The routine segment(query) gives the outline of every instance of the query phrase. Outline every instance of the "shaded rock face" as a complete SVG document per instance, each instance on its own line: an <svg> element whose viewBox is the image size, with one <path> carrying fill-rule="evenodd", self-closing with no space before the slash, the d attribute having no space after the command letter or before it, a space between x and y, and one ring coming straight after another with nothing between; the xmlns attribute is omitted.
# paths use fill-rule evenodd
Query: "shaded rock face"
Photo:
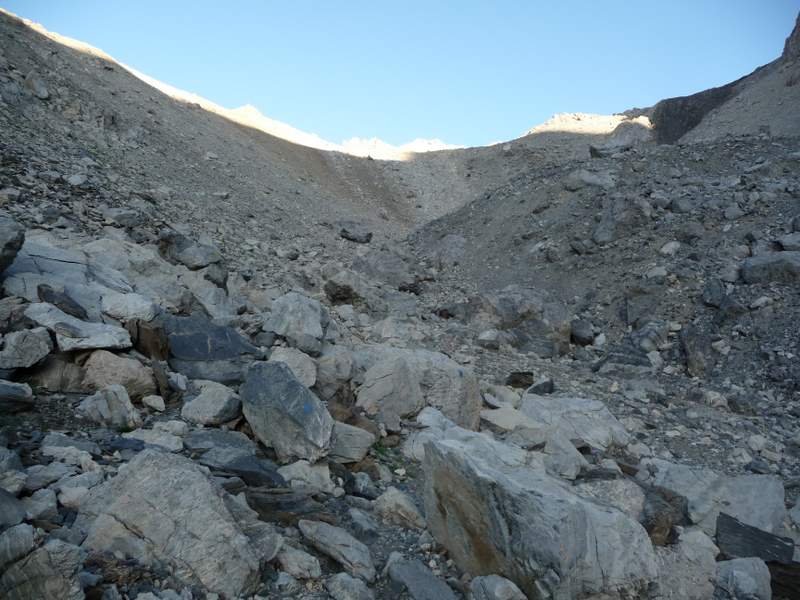
<svg viewBox="0 0 800 600"><path fill-rule="evenodd" d="M0 273L6 270L13 261L24 242L25 236L24 228L17 223L12 219L3 216L0 220Z"/></svg>
<svg viewBox="0 0 800 600"><path fill-rule="evenodd" d="M265 445L273 447L281 460L288 460L293 457L314 461L326 455L330 448L333 420L327 409L317 397L296 378L287 365L279 362L254 364L248 372L240 391L244 415L256 435Z"/></svg>
<svg viewBox="0 0 800 600"><path fill-rule="evenodd" d="M84 594L77 575L82 568L85 553L78 547L59 540L51 540L18 561L3 568L3 572L0 576L0 598L35 598L43 600L83 600Z"/></svg>
<svg viewBox="0 0 800 600"><path fill-rule="evenodd" d="M187 585L199 584L216 593L235 596L253 593L258 585L262 554L256 540L247 535L246 528L225 498L226 493L212 483L202 469L185 457L147 449L139 454L112 479L92 490L81 505L78 524L88 533L82 547L97 551L121 551L146 565L162 562L175 568L175 575Z"/></svg>
<svg viewBox="0 0 800 600"><path fill-rule="evenodd" d="M782 56L783 60L787 62L800 59L800 15L798 15L795 25L790 35L786 40Z"/></svg>
<svg viewBox="0 0 800 600"><path fill-rule="evenodd" d="M216 325L198 317L172 317L165 320L164 327L167 334L170 355L169 364L175 370L193 379L205 379L223 383L241 382L245 363L252 359L258 349L232 328Z"/></svg>
<svg viewBox="0 0 800 600"><path fill-rule="evenodd" d="M686 133L699 124L708 113L725 102L733 95L737 81L722 86L706 90L689 96L670 98L658 102L652 110L651 121L654 126L656 141L662 144L671 144L676 142Z"/></svg>
<svg viewBox="0 0 800 600"><path fill-rule="evenodd" d="M654 551L646 532L640 524L616 509L577 497L558 480L516 458L514 452L503 444L489 440L480 434L463 432L458 440L431 441L426 445L424 462L426 514L431 532L448 550L461 569L476 575L499 574L512 580L530 597L580 598L595 594L615 598L642 594L656 578L657 571Z"/></svg>

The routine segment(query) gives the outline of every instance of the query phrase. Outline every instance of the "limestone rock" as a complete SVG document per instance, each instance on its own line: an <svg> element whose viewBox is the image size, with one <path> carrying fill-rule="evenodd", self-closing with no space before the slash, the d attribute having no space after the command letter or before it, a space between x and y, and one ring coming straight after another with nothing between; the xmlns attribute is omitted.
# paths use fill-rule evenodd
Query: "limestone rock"
<svg viewBox="0 0 800 600"><path fill-rule="evenodd" d="M136 359L118 355L104 350L96 350L90 356L84 365L85 372L83 384L92 391L100 390L115 384L123 386L131 398L138 399L156 392L156 386L152 369L144 365Z"/></svg>
<svg viewBox="0 0 800 600"><path fill-rule="evenodd" d="M4 380L0 380L0 414L16 412L31 409L34 403L34 399L32 391L29 385L25 384L12 382Z"/></svg>
<svg viewBox="0 0 800 600"><path fill-rule="evenodd" d="M322 343L329 321L329 317L319 302L295 292L291 292L273 301L271 315L268 321L264 326L264 331L271 331L285 338L292 346L312 355L318 355L322 348Z"/></svg>
<svg viewBox="0 0 800 600"><path fill-rule="evenodd" d="M358 462L364 458L376 440L375 435L370 432L358 427L336 421L333 424L330 458L341 463L349 463Z"/></svg>
<svg viewBox="0 0 800 600"><path fill-rule="evenodd" d="M84 596L78 575L82 567L85 553L78 547L56 539L49 541L26 556L8 566L0 576L0 597L25 599L34 598L41 600L83 600Z"/></svg>
<svg viewBox="0 0 800 600"><path fill-rule="evenodd" d="M413 529L424 529L426 525L425 519L419 511L410 497L401 491L394 487L390 487L375 500L374 509L387 523Z"/></svg>
<svg viewBox="0 0 800 600"><path fill-rule="evenodd" d="M511 581L503 577L496 575L488 575L474 578L470 584L469 590L470 596L470 600L527 600L522 591Z"/></svg>
<svg viewBox="0 0 800 600"><path fill-rule="evenodd" d="M77 412L87 418L104 425L124 429L131 429L139 426L143 423L140 413L132 404L124 387L117 385L111 385L82 400L77 408Z"/></svg>
<svg viewBox="0 0 800 600"><path fill-rule="evenodd" d="M300 520L298 526L304 537L318 550L329 556L338 562L352 575L368 582L374 581L376 574L369 548L354 538L345 530L322 522L305 520Z"/></svg>
<svg viewBox="0 0 800 600"><path fill-rule="evenodd" d="M605 594L611 597L642 594L656 578L657 571L654 551L644 528L619 510L578 497L556 479L546 474L543 467L529 463L529 453L514 450L481 434L454 429L453 438L427 442L423 466L425 474L425 507L430 530L462 570L478 575L500 573L512 580L530 597L580 597Z"/></svg>
<svg viewBox="0 0 800 600"><path fill-rule="evenodd" d="M358 392L357 406L363 408L368 415L385 424L388 431L399 431L401 418L415 415L425 404L420 385L419 373L413 370L407 361L402 357L395 357L376 363L364 374L364 381Z"/></svg>
<svg viewBox="0 0 800 600"><path fill-rule="evenodd" d="M277 557L282 569L290 575L298 579L316 579L320 578L322 574L320 564L317 558L301 550L284 545Z"/></svg>
<svg viewBox="0 0 800 600"><path fill-rule="evenodd" d="M176 577L186 585L202 585L210 591L232 597L253 594L259 583L259 571L263 557L254 539L238 518L236 502L225 501L227 494L212 483L203 470L186 457L146 449L124 466L114 478L91 490L81 505L77 523L88 532L83 547L97 551L121 551L145 565L170 564Z"/></svg>
<svg viewBox="0 0 800 600"><path fill-rule="evenodd" d="M299 381L304 385L309 388L313 387L316 382L317 376L317 368L316 364L312 358L299 350L292 348L279 347L274 349L269 358L270 362L281 362L287 365Z"/></svg>
<svg viewBox="0 0 800 600"><path fill-rule="evenodd" d="M526 394L523 398L520 411L535 420L555 429L568 439L581 439L594 447L604 450L611 446L623 447L629 442L629 435L622 424L612 415L602 402L588 399L563 397L543 397L530 394Z"/></svg>
<svg viewBox="0 0 800 600"><path fill-rule="evenodd" d="M11 332L6 335L3 340L3 348L0 352L0 370L11 370L19 368L27 368L32 366L48 355L54 348L48 332L44 327L34 328L34 329Z"/></svg>
<svg viewBox="0 0 800 600"><path fill-rule="evenodd" d="M197 380L192 383L200 391L197 395L184 403L181 412L182 417L191 422L204 425L219 425L235 418L241 413L241 401L239 397L233 390L222 384L213 381L203 380Z"/></svg>
<svg viewBox="0 0 800 600"><path fill-rule="evenodd" d="M717 562L717 569L716 588L714 592L714 600L771 600L772 594L770 583L770 573L768 567L760 558L738 558L731 560Z"/></svg>
<svg viewBox="0 0 800 600"><path fill-rule="evenodd" d="M25 316L42 326L46 327L55 333L59 350L66 351L104 348L119 349L129 348L131 344L129 333L123 328L108 324L86 322L69 315L50 304L44 303L33 303L26 309Z"/></svg>
<svg viewBox="0 0 800 600"><path fill-rule="evenodd" d="M374 600L374 594L361 579L353 577L347 573L338 573L327 580L325 585L328 592L334 600Z"/></svg>

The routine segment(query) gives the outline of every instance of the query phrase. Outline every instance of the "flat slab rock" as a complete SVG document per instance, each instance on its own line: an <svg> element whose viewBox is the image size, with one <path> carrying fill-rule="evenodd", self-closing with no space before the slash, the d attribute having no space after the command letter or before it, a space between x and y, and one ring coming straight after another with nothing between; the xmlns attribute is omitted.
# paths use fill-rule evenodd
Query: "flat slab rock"
<svg viewBox="0 0 800 600"><path fill-rule="evenodd" d="M368 582L373 582L377 576L370 552L367 546L357 540L345 530L323 522L304 520L300 520L298 526L304 537L318 550L331 557L339 563L352 575Z"/></svg>
<svg viewBox="0 0 800 600"><path fill-rule="evenodd" d="M434 575L432 571L419 560L400 558L389 563L388 574L395 587L406 592L415 600L457 600L456 595L446 583Z"/></svg>
<svg viewBox="0 0 800 600"><path fill-rule="evenodd" d="M33 303L25 310L25 316L40 325L46 327L55 333L59 350L66 351L109 348L114 349L123 349L131 347L131 340L128 331L120 327L101 323L86 322L67 314L51 304L43 303Z"/></svg>

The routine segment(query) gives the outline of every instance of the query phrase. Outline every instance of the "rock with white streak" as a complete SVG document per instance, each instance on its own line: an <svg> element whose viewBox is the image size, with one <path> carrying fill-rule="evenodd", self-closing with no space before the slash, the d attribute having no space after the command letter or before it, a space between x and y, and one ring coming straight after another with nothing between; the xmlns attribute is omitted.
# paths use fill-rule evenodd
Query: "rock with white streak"
<svg viewBox="0 0 800 600"><path fill-rule="evenodd" d="M251 512L214 484L204 469L186 457L146 449L124 466L114 478L91 490L81 504L76 526L86 531L87 536L83 544L86 550L120 552L145 565L169 565L177 579L185 585L201 585L211 592L231 597L250 595L259 587L261 562L271 559L280 548L272 547L269 558L264 554L267 541L261 528L269 525L244 517Z"/></svg>

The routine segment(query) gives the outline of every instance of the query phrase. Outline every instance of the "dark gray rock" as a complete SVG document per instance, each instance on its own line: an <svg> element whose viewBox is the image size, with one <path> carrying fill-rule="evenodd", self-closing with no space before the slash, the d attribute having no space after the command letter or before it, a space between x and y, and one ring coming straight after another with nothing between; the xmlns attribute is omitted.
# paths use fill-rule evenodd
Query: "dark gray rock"
<svg viewBox="0 0 800 600"><path fill-rule="evenodd" d="M7 217L0 217L0 274L4 271L11 265L24 242L25 236L24 228L13 220Z"/></svg>
<svg viewBox="0 0 800 600"><path fill-rule="evenodd" d="M257 436L265 445L273 447L281 460L288 460L294 457L315 461L329 453L333 421L324 404L294 376L288 366L279 362L254 364L248 372L244 383L240 388L244 416Z"/></svg>
<svg viewBox="0 0 800 600"><path fill-rule="evenodd" d="M34 407L34 398L31 388L26 384L12 382L4 380L0 380L0 414L5 414L29 410Z"/></svg>
<svg viewBox="0 0 800 600"><path fill-rule="evenodd" d="M25 519L26 513L23 503L13 495L8 492L4 489L0 488L0 528L10 527L19 524Z"/></svg>
<svg viewBox="0 0 800 600"><path fill-rule="evenodd" d="M728 558L736 558L757 557L767 562L774 562L791 565L794 553L794 541L790 538L776 535L746 524L733 517L721 512L717 518L716 542L722 554Z"/></svg>
<svg viewBox="0 0 800 600"><path fill-rule="evenodd" d="M374 594L362 580L354 577L346 573L338 573L326 581L325 585L328 592L334 600L374 600Z"/></svg>
<svg viewBox="0 0 800 600"><path fill-rule="evenodd" d="M167 336L170 356L169 363L173 370L177 371L192 379L204 379L224 383L237 383L242 380L244 366L258 354L258 349L232 328L218 325L199 317L170 317L165 320L164 327Z"/></svg>
<svg viewBox="0 0 800 600"><path fill-rule="evenodd" d="M572 320L571 327L571 338L574 343L582 346L591 345L594 341L594 334L592 324L586 320L580 319Z"/></svg>
<svg viewBox="0 0 800 600"><path fill-rule="evenodd" d="M369 230L365 224L349 221L340 223L340 228L339 235L343 238L356 243L365 244L370 242L374 234Z"/></svg>
<svg viewBox="0 0 800 600"><path fill-rule="evenodd" d="M780 252L757 255L744 261L741 266L741 277L747 283L783 282L788 283L800 281L800 252L796 251Z"/></svg>
<svg viewBox="0 0 800 600"><path fill-rule="evenodd" d="M452 589L443 581L434 575L432 571L420 561L416 559L400 558L390 562L388 569L389 578L399 591L408 593L413 600L456 600L456 596Z"/></svg>

